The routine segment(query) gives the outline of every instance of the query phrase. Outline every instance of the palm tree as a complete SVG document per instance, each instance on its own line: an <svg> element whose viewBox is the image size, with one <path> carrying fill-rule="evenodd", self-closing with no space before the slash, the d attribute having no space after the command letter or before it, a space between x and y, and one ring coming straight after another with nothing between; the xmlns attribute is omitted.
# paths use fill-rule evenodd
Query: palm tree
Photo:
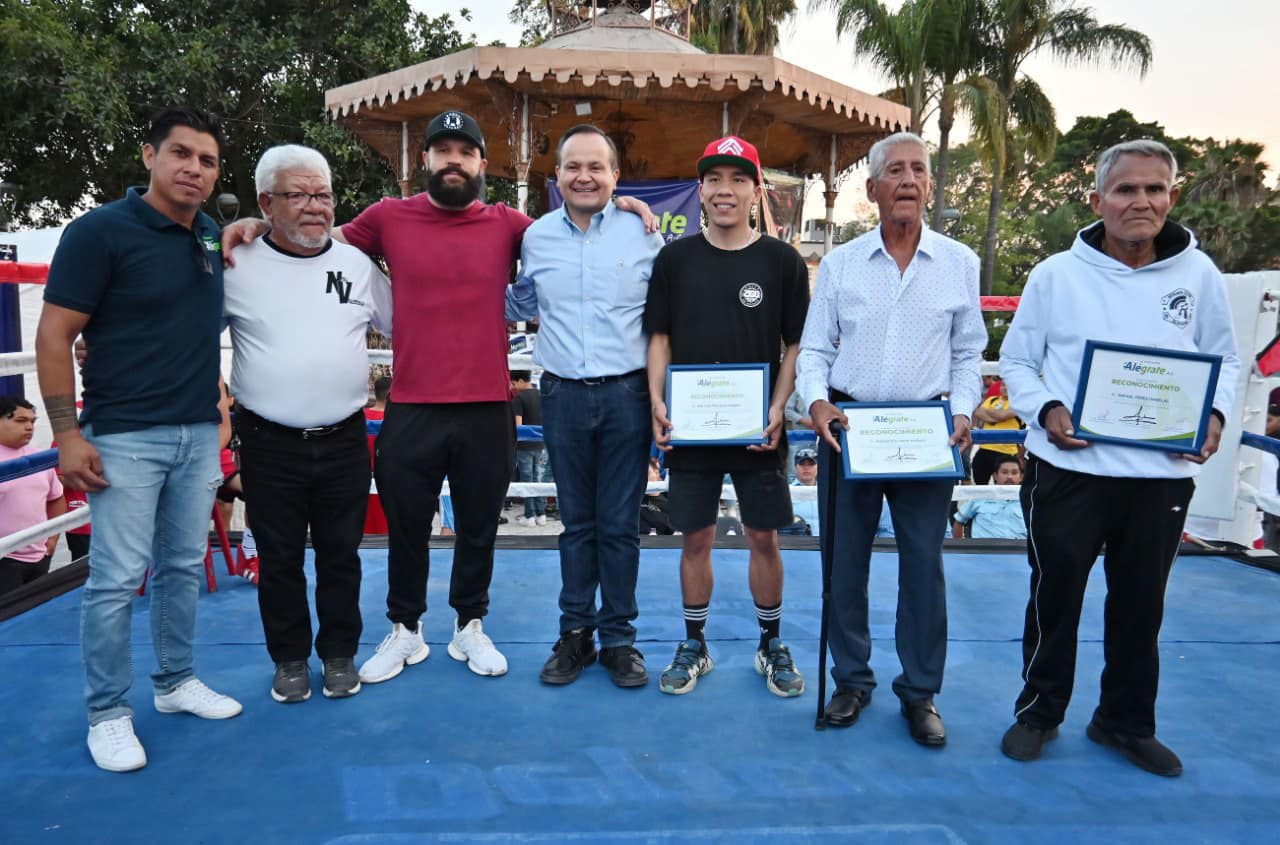
<svg viewBox="0 0 1280 845"><path fill-rule="evenodd" d="M986 0L987 30L984 67L1004 103L1003 132L981 132L979 143L992 169L989 212L983 251L981 293L989 294L994 273L997 222L1001 208L1005 171L1010 161L1009 128L1019 126L1031 154L1046 158L1051 152L1057 136L1053 106L1038 84L1021 71L1025 60L1045 49L1062 61L1081 63L1106 63L1114 67L1132 67L1145 76L1153 56L1148 36L1119 24L1099 24L1090 9L1074 6L1074 0Z"/></svg>
<svg viewBox="0 0 1280 845"><path fill-rule="evenodd" d="M795 0L705 0L693 6L691 20L691 39L709 52L766 55L772 54L780 39L782 25L795 11Z"/></svg>

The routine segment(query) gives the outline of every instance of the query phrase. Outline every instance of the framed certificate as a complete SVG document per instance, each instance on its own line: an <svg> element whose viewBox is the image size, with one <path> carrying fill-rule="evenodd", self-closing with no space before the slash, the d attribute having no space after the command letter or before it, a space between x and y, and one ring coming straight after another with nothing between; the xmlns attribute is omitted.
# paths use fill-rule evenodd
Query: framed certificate
<svg viewBox="0 0 1280 845"><path fill-rule="evenodd" d="M954 430L949 400L920 402L842 403L838 406L848 419L848 429L840 433L845 478L850 480L915 479L962 479L964 472L959 450L949 442Z"/></svg>
<svg viewBox="0 0 1280 845"><path fill-rule="evenodd" d="M1072 416L1076 438L1148 448L1177 453L1198 453L1203 446L1221 364L1220 356L1088 340L1086 344Z"/></svg>
<svg viewBox="0 0 1280 845"><path fill-rule="evenodd" d="M666 374L666 401L669 418L672 424L671 445L755 445L765 442L764 431L767 425L769 392L769 366L765 364L735 364L731 365L669 365Z"/></svg>

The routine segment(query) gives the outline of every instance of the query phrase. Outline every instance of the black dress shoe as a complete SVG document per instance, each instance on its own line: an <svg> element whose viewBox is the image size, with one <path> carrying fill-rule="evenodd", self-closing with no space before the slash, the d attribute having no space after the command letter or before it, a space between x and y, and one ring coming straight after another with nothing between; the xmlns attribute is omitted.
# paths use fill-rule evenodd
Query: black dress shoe
<svg viewBox="0 0 1280 845"><path fill-rule="evenodd" d="M554 685L563 685L571 683L578 678L584 668L594 662L597 655L593 638L593 630L589 628L579 628L565 633L557 641L553 648L553 652L541 671L540 680L544 683Z"/></svg>
<svg viewBox="0 0 1280 845"><path fill-rule="evenodd" d="M630 645L600 649L599 657L601 665L607 669L614 684L619 687L626 688L642 687L647 684L648 677L642 653Z"/></svg>
<svg viewBox="0 0 1280 845"><path fill-rule="evenodd" d="M1176 754L1153 736L1147 737L1140 737L1111 730L1101 725L1095 717L1088 726L1086 732L1088 738L1098 744L1116 749L1135 765L1154 774L1166 777L1176 777L1182 774L1183 766Z"/></svg>
<svg viewBox="0 0 1280 845"><path fill-rule="evenodd" d="M932 697L910 702L902 702L902 714L908 721L912 738L919 744L929 747L940 747L946 744L945 728L939 713L933 703Z"/></svg>
<svg viewBox="0 0 1280 845"><path fill-rule="evenodd" d="M825 711L824 719L827 725L834 727L847 727L852 725L857 721L861 711L871 703L871 691L848 687L838 687L832 697Z"/></svg>

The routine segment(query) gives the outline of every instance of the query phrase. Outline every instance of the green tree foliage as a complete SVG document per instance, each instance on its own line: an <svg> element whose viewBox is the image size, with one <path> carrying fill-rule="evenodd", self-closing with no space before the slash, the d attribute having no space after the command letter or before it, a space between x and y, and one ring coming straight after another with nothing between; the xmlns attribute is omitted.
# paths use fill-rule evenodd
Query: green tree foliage
<svg viewBox="0 0 1280 845"><path fill-rule="evenodd" d="M324 90L455 51L469 45L449 15L432 18L413 11L407 0L367 0L359 4L325 0L282 0L269 4L239 0L210 4L157 0L0 0L0 55L6 56L0 91L7 106L0 116L0 176L22 185L15 220L36 226L61 221L84 205L119 198L126 186L147 181L139 153L149 114L163 106L182 103L215 112L224 118L227 136L220 190L236 193L244 214L256 208L252 169L263 149L280 142L311 143L329 156L340 198L339 219L345 219L373 200L396 190L392 172L372 151L329 122L323 111Z"/></svg>

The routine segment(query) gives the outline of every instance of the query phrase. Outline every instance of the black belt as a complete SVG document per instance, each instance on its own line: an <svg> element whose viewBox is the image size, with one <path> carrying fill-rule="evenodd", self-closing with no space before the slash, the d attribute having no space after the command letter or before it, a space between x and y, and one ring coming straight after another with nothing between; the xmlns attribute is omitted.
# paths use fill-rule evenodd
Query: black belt
<svg viewBox="0 0 1280 845"><path fill-rule="evenodd" d="M599 385L621 381L637 375L646 373L646 369L638 369L630 372L618 375L612 375L577 379L563 377L548 371L544 372L544 376L550 376L560 381L588 385Z"/></svg>
<svg viewBox="0 0 1280 845"><path fill-rule="evenodd" d="M829 388L830 401L833 403L847 403L860 401L853 397L833 387ZM943 398L943 394L938 394L927 401L937 401Z"/></svg>
<svg viewBox="0 0 1280 845"><path fill-rule="evenodd" d="M241 406L237 411L237 416L242 417L247 421L259 427L273 432L306 440L325 437L341 431L350 426L357 419L363 421L364 417L363 410L357 411L350 416L334 424L305 428L296 428L282 425L267 419Z"/></svg>

